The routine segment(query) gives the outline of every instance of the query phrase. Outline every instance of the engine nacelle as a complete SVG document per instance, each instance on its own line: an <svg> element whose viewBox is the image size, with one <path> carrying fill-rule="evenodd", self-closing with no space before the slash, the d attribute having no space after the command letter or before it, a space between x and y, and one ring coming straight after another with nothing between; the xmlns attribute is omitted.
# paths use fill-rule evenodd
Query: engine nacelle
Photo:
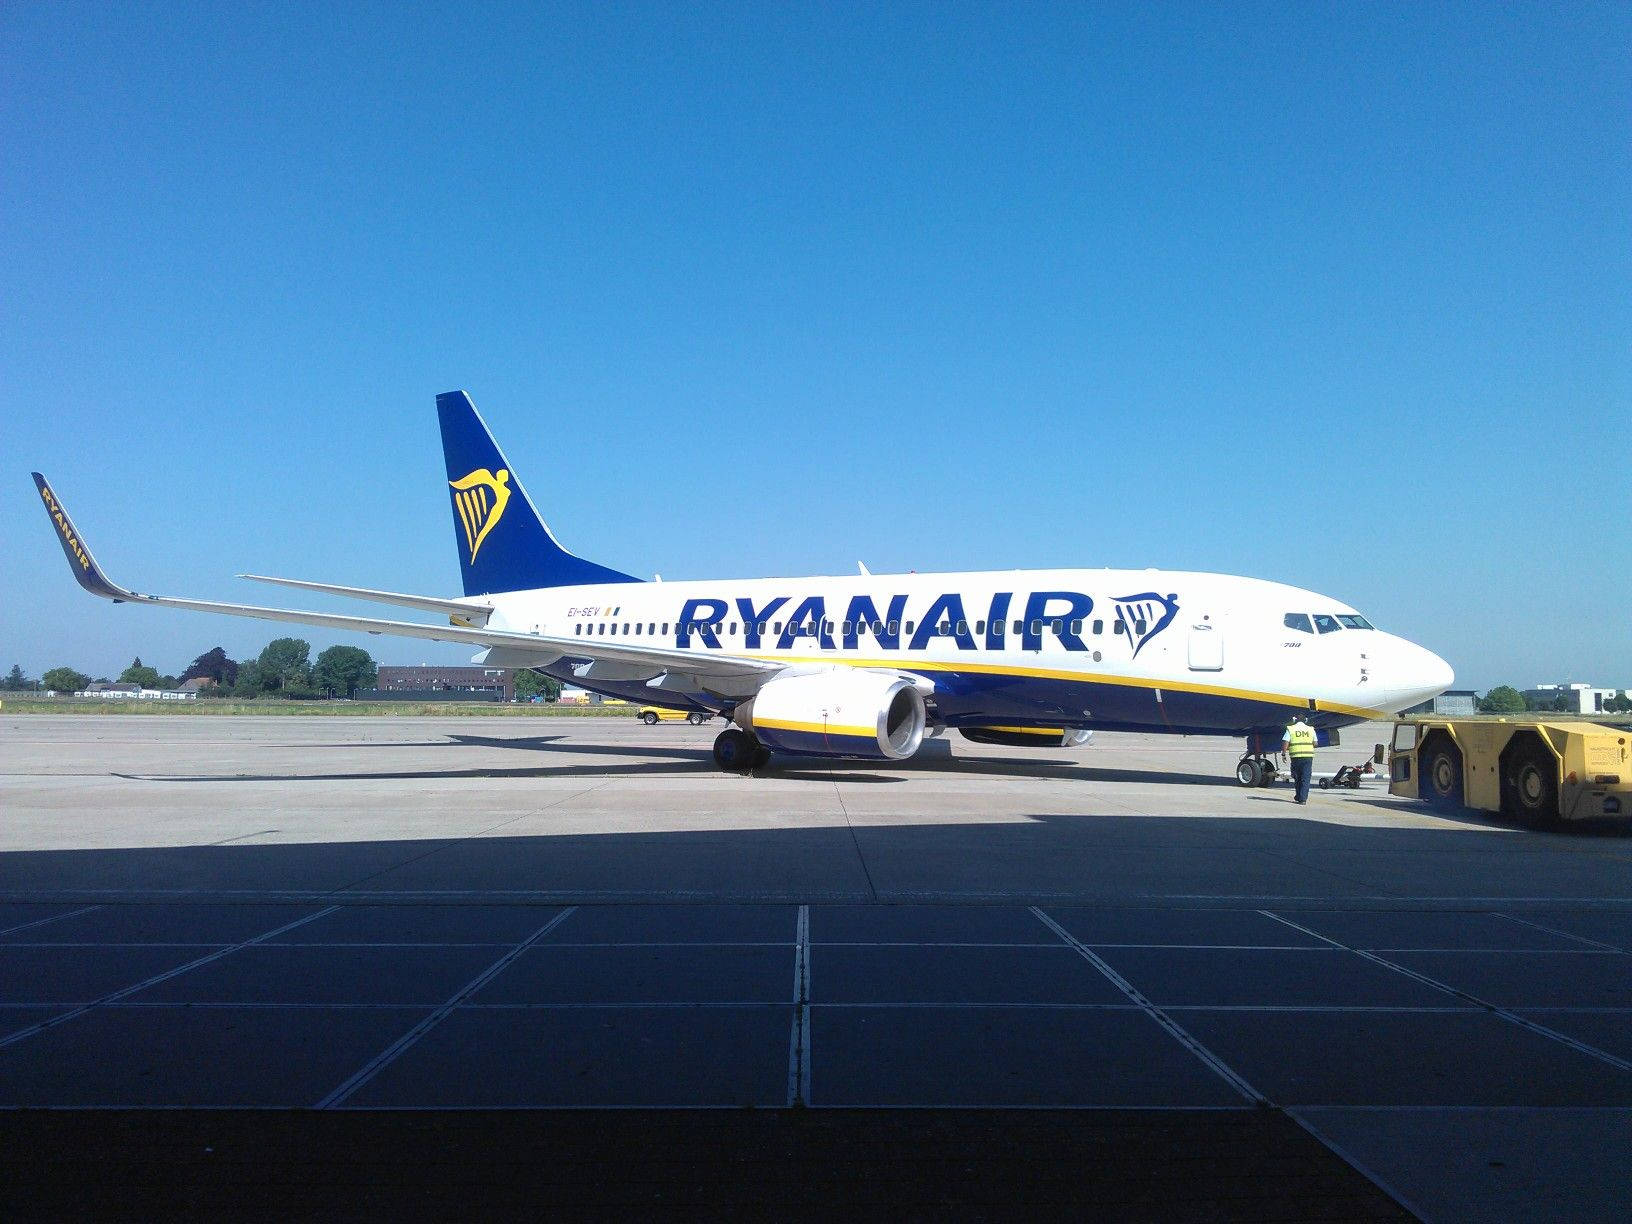
<svg viewBox="0 0 1632 1224"><path fill-rule="evenodd" d="M1075 729L1004 727L961 727L960 732L965 738L977 743L1034 748L1071 748L1086 745L1092 738L1092 731Z"/></svg>
<svg viewBox="0 0 1632 1224"><path fill-rule="evenodd" d="M924 740L926 712L923 696L911 682L890 673L848 669L835 670L776 678L761 686L747 713L746 724L763 743L775 751L795 754L900 760L913 756Z"/></svg>

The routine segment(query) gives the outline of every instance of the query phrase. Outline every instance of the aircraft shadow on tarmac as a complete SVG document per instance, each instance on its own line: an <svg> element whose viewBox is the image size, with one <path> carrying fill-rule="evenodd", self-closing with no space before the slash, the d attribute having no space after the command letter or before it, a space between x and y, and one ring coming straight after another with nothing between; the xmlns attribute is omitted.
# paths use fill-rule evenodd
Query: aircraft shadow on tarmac
<svg viewBox="0 0 1632 1224"><path fill-rule="evenodd" d="M128 780L174 782L289 782L427 780L464 778L631 777L682 776L718 772L708 749L642 745L611 745L580 741L557 735L514 737L450 734L444 739L377 744L374 748L452 749L479 748L622 758L619 763L505 768L473 767L331 773L116 774ZM901 773L930 773L1101 782L1124 782L1237 788L1237 782L1223 775L1095 768L1075 758L1043 761L990 757L961 758L951 755L949 746L905 761L874 761L787 756L777 756L754 777L827 782L898 783L908 780ZM357 743L297 744L301 750L330 748L356 750Z"/></svg>
<svg viewBox="0 0 1632 1224"><path fill-rule="evenodd" d="M1445 904L1467 899L1556 897L1625 908L1632 847L1595 841L1574 849L1557 838L1517 832L1493 836L1476 829L1350 825L1311 819L1289 804L1284 814L1263 817L1171 816L1036 811L1004 820L925 816L859 824L807 814L782 827L766 827L769 806L744 815L745 824L697 829L464 834L420 839L241 840L210 845L0 851L0 896L35 898L83 893L188 896L298 894L361 902L399 898L538 902L811 901L996 903L1259 904L1265 899L1398 905L1404 897ZM511 821L533 819L532 810L518 806Z"/></svg>

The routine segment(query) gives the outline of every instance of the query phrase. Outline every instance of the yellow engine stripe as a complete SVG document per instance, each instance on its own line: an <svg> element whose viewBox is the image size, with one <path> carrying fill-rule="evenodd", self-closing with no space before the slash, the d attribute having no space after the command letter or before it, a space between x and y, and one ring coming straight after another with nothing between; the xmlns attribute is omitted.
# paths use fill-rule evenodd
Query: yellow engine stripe
<svg viewBox="0 0 1632 1224"><path fill-rule="evenodd" d="M814 723L775 719L764 719L755 717L752 722L756 728L802 732L823 735L836 735L868 739L876 739L876 730L871 727L855 727L832 724Z"/></svg>

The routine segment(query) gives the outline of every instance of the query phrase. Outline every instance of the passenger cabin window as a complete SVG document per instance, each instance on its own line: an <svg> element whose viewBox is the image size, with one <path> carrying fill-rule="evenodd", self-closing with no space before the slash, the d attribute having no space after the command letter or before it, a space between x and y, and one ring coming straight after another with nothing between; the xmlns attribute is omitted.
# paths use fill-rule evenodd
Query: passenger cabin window
<svg viewBox="0 0 1632 1224"><path fill-rule="evenodd" d="M1314 631L1309 616L1303 613L1289 612L1283 616L1283 626L1300 632L1312 634Z"/></svg>
<svg viewBox="0 0 1632 1224"><path fill-rule="evenodd" d="M1020 620L1015 620L1013 623L1013 632L1016 634L1024 634L1024 622Z"/></svg>
<svg viewBox="0 0 1632 1224"><path fill-rule="evenodd" d="M983 635L985 631L986 622L982 619L975 622L975 633L978 635Z"/></svg>
<svg viewBox="0 0 1632 1224"><path fill-rule="evenodd" d="M1124 634L1128 631L1125 622L1121 620L1118 620L1113 623L1113 634Z"/></svg>
<svg viewBox="0 0 1632 1224"><path fill-rule="evenodd" d="M582 636L582 623L576 623L575 626L575 635Z"/></svg>
<svg viewBox="0 0 1632 1224"><path fill-rule="evenodd" d="M1323 634L1340 631L1341 627L1335 617L1327 614L1315 614L1313 619L1319 633Z"/></svg>
<svg viewBox="0 0 1632 1224"><path fill-rule="evenodd" d="M1095 619L1092 625L1092 633L1095 635L1102 635L1103 631L1103 620Z"/></svg>
<svg viewBox="0 0 1632 1224"><path fill-rule="evenodd" d="M1345 628L1354 629L1372 630L1374 627L1361 616L1352 614L1341 614L1336 618Z"/></svg>

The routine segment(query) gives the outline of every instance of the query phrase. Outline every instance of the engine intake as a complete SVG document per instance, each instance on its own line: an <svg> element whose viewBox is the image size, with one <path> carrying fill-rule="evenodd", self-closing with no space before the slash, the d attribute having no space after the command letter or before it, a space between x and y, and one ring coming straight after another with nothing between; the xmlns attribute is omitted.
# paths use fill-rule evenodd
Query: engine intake
<svg viewBox="0 0 1632 1224"><path fill-rule="evenodd" d="M913 756L923 741L926 723L925 700L913 684L892 673L850 669L837 670L775 678L761 687L748 711L747 724L764 744L776 751L795 754L899 760Z"/></svg>

